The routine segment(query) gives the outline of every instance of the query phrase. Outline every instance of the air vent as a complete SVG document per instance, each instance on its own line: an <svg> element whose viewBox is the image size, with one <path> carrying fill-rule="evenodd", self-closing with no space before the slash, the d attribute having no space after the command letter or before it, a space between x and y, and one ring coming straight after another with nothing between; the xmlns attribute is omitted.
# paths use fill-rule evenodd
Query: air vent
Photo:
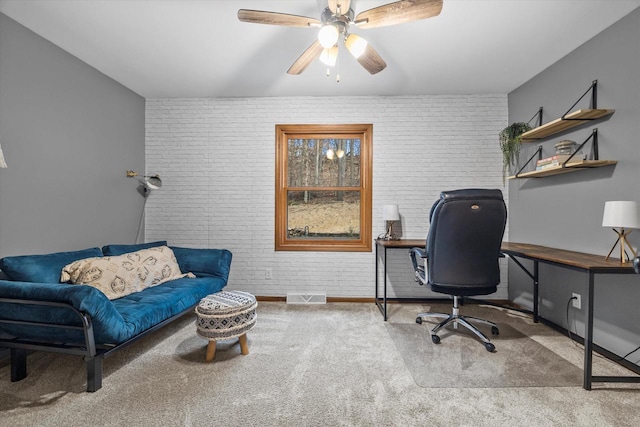
<svg viewBox="0 0 640 427"><path fill-rule="evenodd" d="M287 293L286 304L326 304L326 293L318 293L314 294L302 293Z"/></svg>

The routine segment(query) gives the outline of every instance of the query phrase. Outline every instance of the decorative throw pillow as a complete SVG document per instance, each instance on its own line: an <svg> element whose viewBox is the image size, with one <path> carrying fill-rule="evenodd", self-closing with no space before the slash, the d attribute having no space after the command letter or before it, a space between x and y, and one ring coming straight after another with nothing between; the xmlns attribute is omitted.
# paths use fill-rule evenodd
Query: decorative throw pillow
<svg viewBox="0 0 640 427"><path fill-rule="evenodd" d="M69 281L74 284L83 284L95 287L104 293L110 300L119 298L168 281L184 277L196 277L191 273L182 274L173 252L168 246L160 246L116 256L111 256L96 258L89 258L76 261L64 267L61 274L61 282Z"/></svg>

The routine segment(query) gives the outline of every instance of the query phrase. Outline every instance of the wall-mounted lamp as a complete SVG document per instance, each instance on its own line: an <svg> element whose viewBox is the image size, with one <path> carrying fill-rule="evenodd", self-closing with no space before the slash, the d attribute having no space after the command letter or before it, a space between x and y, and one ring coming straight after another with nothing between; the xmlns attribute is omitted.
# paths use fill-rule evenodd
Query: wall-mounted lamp
<svg viewBox="0 0 640 427"><path fill-rule="evenodd" d="M629 249L635 258L636 252L627 240L627 236L632 230L628 229L636 229L640 228L640 207L637 201L607 201L605 204L602 225L604 227L612 227L614 232L618 235L618 238L609 252L605 259L608 259L617 245L620 244L620 259L623 264L627 262L631 259L626 255L625 244Z"/></svg>
<svg viewBox="0 0 640 427"><path fill-rule="evenodd" d="M397 240L398 238L393 230L393 221L400 221L399 210L398 205L383 205L383 219L387 228L387 231L383 238L385 240Z"/></svg>
<svg viewBox="0 0 640 427"><path fill-rule="evenodd" d="M144 215L147 199L152 190L156 190L162 187L162 181L158 174L139 177L138 173L131 170L127 170L126 175L129 179L130 178L138 177L138 182L141 184L138 188L139 191L144 198L144 202L140 218L136 235L135 244L139 243L140 241L142 226L144 219Z"/></svg>
<svg viewBox="0 0 640 427"><path fill-rule="evenodd" d="M155 174L156 175L151 175L145 176L138 178L138 182L140 183L143 188L143 196L147 197L151 190L155 190L162 187L162 181L159 175ZM126 171L126 176L130 178L137 177L139 176L138 173L131 170Z"/></svg>

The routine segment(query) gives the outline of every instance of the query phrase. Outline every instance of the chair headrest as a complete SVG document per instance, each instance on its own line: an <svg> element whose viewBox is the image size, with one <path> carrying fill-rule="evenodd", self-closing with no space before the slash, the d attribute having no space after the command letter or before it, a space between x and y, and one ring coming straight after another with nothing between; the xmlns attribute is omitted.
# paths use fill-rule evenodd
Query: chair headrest
<svg viewBox="0 0 640 427"><path fill-rule="evenodd" d="M498 189L461 189L457 190L441 191L440 197L432 206L429 215L429 221L431 222L436 207L442 203L452 201L466 200L470 199L477 200L497 200L504 201L502 192Z"/></svg>
<svg viewBox="0 0 640 427"><path fill-rule="evenodd" d="M446 201L453 200L478 199L486 200L489 199L503 200L503 195L500 189L461 189L459 190L455 190L445 191L441 192L440 197L441 199Z"/></svg>

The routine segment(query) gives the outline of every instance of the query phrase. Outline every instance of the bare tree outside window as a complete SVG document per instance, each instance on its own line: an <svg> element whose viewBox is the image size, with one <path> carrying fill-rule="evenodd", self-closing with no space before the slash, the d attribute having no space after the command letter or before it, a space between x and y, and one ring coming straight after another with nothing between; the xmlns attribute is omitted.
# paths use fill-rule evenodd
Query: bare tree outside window
<svg viewBox="0 0 640 427"><path fill-rule="evenodd" d="M277 168L276 197L276 250L331 250L360 251L371 250L371 130L372 125L277 125L276 130L276 154Z"/></svg>

